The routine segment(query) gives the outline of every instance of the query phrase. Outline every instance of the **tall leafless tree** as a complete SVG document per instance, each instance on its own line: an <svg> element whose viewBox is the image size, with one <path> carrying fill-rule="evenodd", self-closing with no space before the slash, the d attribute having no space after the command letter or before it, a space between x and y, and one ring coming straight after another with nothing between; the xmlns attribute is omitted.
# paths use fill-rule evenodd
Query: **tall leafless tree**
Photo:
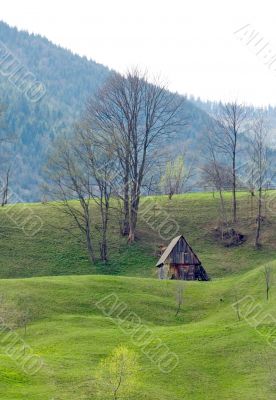
<svg viewBox="0 0 276 400"><path fill-rule="evenodd" d="M81 168L81 163L71 144L71 137L65 137L56 141L54 150L50 157L46 170L49 180L49 184L47 189L52 198L58 201L57 204L62 206L63 212L70 217L73 222L73 227L68 229L74 236L74 228L77 226L84 238L90 261L93 263L95 260L95 254L92 239L91 227L92 219L90 203L91 199L90 193L87 189L90 185L90 177L86 170ZM71 201L75 199L77 202Z"/></svg>
<svg viewBox="0 0 276 400"><path fill-rule="evenodd" d="M254 184L258 193L257 206L256 227L255 244L256 248L260 246L260 241L262 222L263 218L262 213L264 202L264 193L268 183L269 164L268 157L268 145L267 140L268 130L267 125L262 116L258 116L255 120L253 124L253 135L251 143L251 152L252 172Z"/></svg>
<svg viewBox="0 0 276 400"><path fill-rule="evenodd" d="M220 200L221 227L222 240L224 235L224 225L228 230L228 220L227 211L224 198L223 191L226 189L229 182L229 173L225 166L221 165L217 158L217 145L216 138L213 133L213 127L212 124L206 133L205 140L204 152L206 163L201 167L202 174L202 178L209 184L210 184L218 191Z"/></svg>
<svg viewBox="0 0 276 400"><path fill-rule="evenodd" d="M113 151L119 160L118 165L122 179L121 195L123 203L123 234L128 236L128 242L134 242L142 186L147 172L154 161L153 155L157 145L160 147L164 138L175 132L176 128L184 124L179 117L179 110L184 100L168 92L163 84L157 80L150 82L146 74L135 69L124 75L114 73L104 86L89 102L91 122L102 138L102 143Z"/></svg>
<svg viewBox="0 0 276 400"><path fill-rule="evenodd" d="M95 133L87 121L87 114L75 126L73 137L71 134L59 139L55 144L55 148L49 161L47 170L50 181L50 193L55 200L61 201L63 211L68 215L84 236L89 257L92 263L96 260L95 253L95 245L92 234L92 226L97 227L100 232L100 259L105 262L108 261L107 231L109 218L110 200L112 188L113 162L111 155L104 150ZM96 221L92 213L97 206L100 212L101 219L100 224L96 224ZM77 202L72 201L75 198Z"/></svg>
<svg viewBox="0 0 276 400"><path fill-rule="evenodd" d="M101 240L100 243L100 250L101 260L105 262L108 261L107 234L109 218L110 203L110 199L114 185L115 178L113 172L116 164L114 158L114 154L102 147L101 141L99 141L97 136L90 125L86 114L81 123L77 128L77 143L75 146L75 151L78 155L79 159L81 159L85 170L86 170L90 177L89 187L87 185L87 192L97 205L100 211L101 220L100 227Z"/></svg>
<svg viewBox="0 0 276 400"><path fill-rule="evenodd" d="M216 119L217 121L215 132L217 144L217 148L230 160L232 172L232 184L233 206L233 222L236 222L237 218L237 198L236 194L237 190L237 155L239 138L245 128L245 123L247 115L245 107L235 101L230 103L222 104L221 105Z"/></svg>

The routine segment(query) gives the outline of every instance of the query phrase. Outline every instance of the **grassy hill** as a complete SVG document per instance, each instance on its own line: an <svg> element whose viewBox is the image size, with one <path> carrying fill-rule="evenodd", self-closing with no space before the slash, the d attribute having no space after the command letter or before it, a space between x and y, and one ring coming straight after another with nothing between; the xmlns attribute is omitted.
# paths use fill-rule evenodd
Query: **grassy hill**
<svg viewBox="0 0 276 400"><path fill-rule="evenodd" d="M116 210L112 212L110 228L110 262L106 265L99 263L90 265L84 248L79 245L77 237L68 236L69 221L54 204L29 204L11 205L0 210L0 278L0 316L43 362L43 367L34 375L28 375L16 361L6 354L6 343L0 333L0 398L7 400L35 399L40 400L95 399L93 379L100 360L108 355L118 344L123 344L137 353L141 369L139 376L139 390L132 400L184 400L225 400L275 399L276 387L275 361L276 351L268 342L275 330L276 289L272 286L270 299L266 302L263 265L270 265L276 273L275 249L276 219L268 207L266 214L262 250L254 250L254 211L251 217L251 207L247 193L239 193L239 223L236 228L246 235L246 242L240 246L227 248L217 241L214 231L217 225L218 214L217 210L218 198L210 193L176 195L170 202L165 196L143 199L137 241L133 246L128 246L118 233ZM209 282L185 282L185 300L180 313L176 316L176 293L178 281L157 281L155 267L157 245L167 242L160 237L160 224L167 218L175 221L201 259L206 269L213 279ZM127 311L135 313L146 327L179 358L179 364L171 374L162 373L143 353L128 334L134 326L131 322L122 331L116 322L103 314L96 304L105 296L113 293L127 305ZM232 303L248 295L256 308L246 320L243 308L240 322ZM26 227L29 216L41 218L42 227L36 235L27 237L21 229ZM251 324L258 310L257 329ZM230 211L230 193L226 201Z"/></svg>
<svg viewBox="0 0 276 400"><path fill-rule="evenodd" d="M275 399L275 350L268 345L265 338L243 320L239 322L231 305L235 301L233 288L237 289L240 297L250 294L260 306L263 314L270 312L275 316L276 292L272 292L271 300L267 303L265 299L261 268L258 268L239 277L221 279L207 283L193 282L186 282L185 303L179 316L175 317L174 287L178 282L124 277L98 276L75 276L4 280L0 282L1 293L11 309L28 309L30 320L25 335L24 328L16 328L18 332L38 356L43 359L43 368L33 376L25 375L16 363L5 355L2 342L0 357L0 372L1 376L0 393L5 400L26 399L46 400L51 399L94 399L93 384L93 377L100 359L108 355L114 347L122 343L137 352L141 368L139 394L132 399L172 399L207 400L228 399L234 400ZM171 374L163 374L147 357L143 355L127 333L123 333L117 325L101 313L95 304L108 293L116 293L121 301L125 302L129 310L137 314L142 320L143 324L151 329L179 358L179 364ZM270 327L262 324L263 332Z"/></svg>
<svg viewBox="0 0 276 400"><path fill-rule="evenodd" d="M169 237L162 225L166 220L173 221L177 224L177 228L172 232L174 237L183 233L188 241L199 256L208 273L214 278L250 270L276 258L276 217L268 209L266 213L265 228L263 235L263 247L259 250L254 250L255 213L251 214L250 200L247 193L239 193L239 222L237 229L246 235L246 241L242 246L228 248L221 244L214 233L218 220L218 196L210 193L176 195L170 202L166 196L143 198L139 217L138 240L133 246L128 246L125 239L120 238L118 227L118 218L116 210L112 210L109 233L110 262L106 265L99 263L93 266L89 262L85 249L79 242L80 235L78 230L73 231L74 237L67 232L72 223L60 211L57 206L50 203L19 204L0 209L0 250L1 254L0 263L0 278L9 278L54 275L85 274L107 274L146 277L156 277L156 270L154 266L157 260L158 245L168 243L165 237ZM38 233L33 236L24 235L24 228L28 234L32 234L32 219L35 223L37 217L42 225ZM229 213L231 205L231 195L227 193L226 197ZM95 227L95 246L98 247L97 231ZM95 225L97 225L99 216L95 211Z"/></svg>

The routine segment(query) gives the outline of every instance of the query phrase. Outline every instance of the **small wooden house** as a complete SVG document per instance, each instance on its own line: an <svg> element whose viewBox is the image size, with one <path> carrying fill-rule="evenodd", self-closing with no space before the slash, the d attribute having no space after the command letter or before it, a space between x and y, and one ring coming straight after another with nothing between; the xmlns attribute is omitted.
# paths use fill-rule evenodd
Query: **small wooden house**
<svg viewBox="0 0 276 400"><path fill-rule="evenodd" d="M165 279L192 280L201 280L205 281L209 280L209 278L199 259L191 247L186 240L183 235L175 237L164 251L156 265L159 269L159 275L161 279Z"/></svg>

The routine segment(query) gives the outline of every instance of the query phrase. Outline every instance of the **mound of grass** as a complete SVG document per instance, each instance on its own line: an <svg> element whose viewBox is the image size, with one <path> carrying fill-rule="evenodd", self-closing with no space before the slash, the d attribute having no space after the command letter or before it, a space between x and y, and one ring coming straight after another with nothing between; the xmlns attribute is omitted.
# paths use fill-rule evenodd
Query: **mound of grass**
<svg viewBox="0 0 276 400"><path fill-rule="evenodd" d="M50 400L94 399L93 378L100 360L108 355L116 346L123 344L137 353L141 367L139 392L133 399L162 400L173 399L206 400L229 399L234 400L275 399L275 350L267 344L266 338L244 320L239 321L232 305L238 295L239 300L245 295L250 295L262 310L260 317L268 313L275 315L276 291L272 290L269 302L265 300L264 280L261 267L247 273L210 282L185 282L185 300L180 313L176 318L175 290L178 282L114 276L71 276L0 280L0 289L3 298L17 313L28 310L29 319L26 330L22 325L14 329L43 361L43 367L33 376L26 374L14 360L6 355L4 343L0 340L0 398L7 400L23 399ZM132 328L131 322L122 331L116 322L103 314L96 304L106 296L112 294L127 305L127 312L133 312L141 319L143 326L151 329L155 338L162 340L179 359L177 367L171 373L164 373L144 355L128 333ZM264 320L263 331L269 328ZM271 264L275 271L276 265Z"/></svg>

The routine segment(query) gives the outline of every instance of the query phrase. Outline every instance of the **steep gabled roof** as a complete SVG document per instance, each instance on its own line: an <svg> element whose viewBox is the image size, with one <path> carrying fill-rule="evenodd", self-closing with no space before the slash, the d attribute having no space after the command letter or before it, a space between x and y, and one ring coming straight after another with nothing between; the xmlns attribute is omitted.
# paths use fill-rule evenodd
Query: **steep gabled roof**
<svg viewBox="0 0 276 400"><path fill-rule="evenodd" d="M179 235L173 239L172 240L162 255L158 261L156 265L156 267L158 267L165 263L166 260L170 255L172 251L180 239L183 238L190 250L194 256L198 261L199 264L202 264L201 263L197 256L193 251L191 247L188 243L183 235Z"/></svg>
<svg viewBox="0 0 276 400"><path fill-rule="evenodd" d="M173 239L172 240L164 252L161 256L156 265L156 267L157 267L164 263L177 243L181 237L183 235L179 235L181 236L178 236Z"/></svg>

